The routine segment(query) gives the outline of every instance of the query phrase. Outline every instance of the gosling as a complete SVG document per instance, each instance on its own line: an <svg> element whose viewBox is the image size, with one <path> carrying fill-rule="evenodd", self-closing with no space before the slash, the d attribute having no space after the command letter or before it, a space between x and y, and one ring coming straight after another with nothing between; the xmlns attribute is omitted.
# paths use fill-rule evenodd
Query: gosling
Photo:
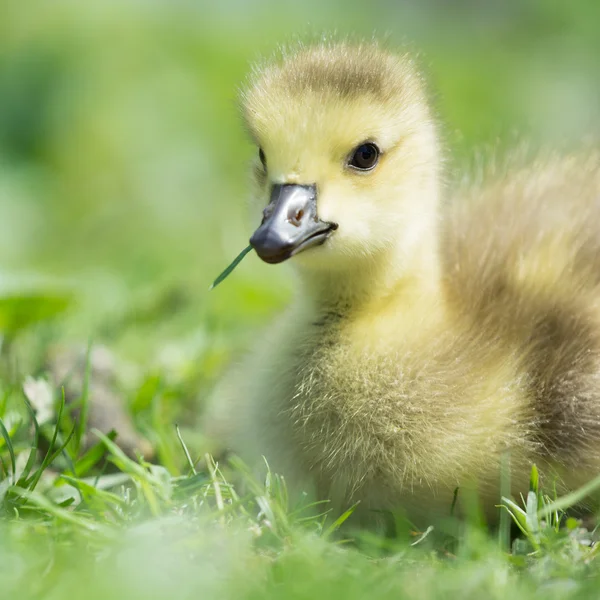
<svg viewBox="0 0 600 600"><path fill-rule="evenodd" d="M251 353L217 386L205 429L255 467L265 464L285 477L292 496L307 493L330 502L334 512L358 504L355 522L370 524L386 511L404 510L416 523L449 514L457 487L460 496L475 489L486 513L494 520L500 498L500 474L509 461L513 496L526 491L530 464L536 463L547 483L567 491L585 482L600 471L600 159L596 156L540 159L444 198L440 141L422 77L410 55L395 55L373 44L326 43L302 48L256 71L242 95L243 116L258 151L253 174L255 203L262 209L262 222L250 240L260 259L272 264L290 261L296 268L299 286L293 303L257 342Z"/></svg>

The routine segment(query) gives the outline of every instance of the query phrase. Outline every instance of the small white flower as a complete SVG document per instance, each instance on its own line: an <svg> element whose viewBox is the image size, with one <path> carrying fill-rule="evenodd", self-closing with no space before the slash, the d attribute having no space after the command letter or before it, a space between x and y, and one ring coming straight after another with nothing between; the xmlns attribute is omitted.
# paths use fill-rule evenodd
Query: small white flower
<svg viewBox="0 0 600 600"><path fill-rule="evenodd" d="M27 398L31 404L36 414L36 418L39 426L52 420L55 414L54 405L54 391L50 384L45 379L38 379L28 376L23 383L23 390Z"/></svg>

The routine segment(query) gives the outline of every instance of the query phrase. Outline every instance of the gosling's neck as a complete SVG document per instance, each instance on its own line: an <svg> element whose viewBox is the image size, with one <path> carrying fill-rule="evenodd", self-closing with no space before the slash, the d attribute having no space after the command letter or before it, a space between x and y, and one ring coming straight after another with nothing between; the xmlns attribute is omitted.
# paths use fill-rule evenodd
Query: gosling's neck
<svg viewBox="0 0 600 600"><path fill-rule="evenodd" d="M398 310L409 311L425 301L435 303L440 296L441 284L440 262L438 251L438 224L433 225L411 245L409 253L403 243L389 248L375 256L358 261L344 270L305 272L300 273L303 298L313 310L320 312L333 312L343 317L393 302Z"/></svg>

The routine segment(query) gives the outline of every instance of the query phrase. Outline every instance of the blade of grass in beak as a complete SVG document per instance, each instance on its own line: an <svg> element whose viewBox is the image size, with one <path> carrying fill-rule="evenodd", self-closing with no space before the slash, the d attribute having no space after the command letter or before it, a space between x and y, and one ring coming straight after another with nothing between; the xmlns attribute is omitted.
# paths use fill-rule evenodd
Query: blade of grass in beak
<svg viewBox="0 0 600 600"><path fill-rule="evenodd" d="M210 287L209 290L213 289L229 276L232 271L233 271L246 255L248 253L252 250L252 246L248 245L232 262L214 281Z"/></svg>

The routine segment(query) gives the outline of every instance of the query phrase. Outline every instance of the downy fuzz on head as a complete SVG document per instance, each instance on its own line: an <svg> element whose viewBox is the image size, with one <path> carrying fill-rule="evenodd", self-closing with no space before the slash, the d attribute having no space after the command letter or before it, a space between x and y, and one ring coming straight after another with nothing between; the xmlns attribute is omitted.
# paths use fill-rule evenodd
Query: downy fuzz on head
<svg viewBox="0 0 600 600"><path fill-rule="evenodd" d="M242 108L247 127L257 146L254 201L264 210L263 223L251 241L260 256L268 262L280 262L292 257L308 286L333 287L358 294L361 287L391 287L404 278L435 276L440 159L436 129L422 80L411 57L391 54L373 44L323 44L305 47L257 71L242 95Z"/></svg>

